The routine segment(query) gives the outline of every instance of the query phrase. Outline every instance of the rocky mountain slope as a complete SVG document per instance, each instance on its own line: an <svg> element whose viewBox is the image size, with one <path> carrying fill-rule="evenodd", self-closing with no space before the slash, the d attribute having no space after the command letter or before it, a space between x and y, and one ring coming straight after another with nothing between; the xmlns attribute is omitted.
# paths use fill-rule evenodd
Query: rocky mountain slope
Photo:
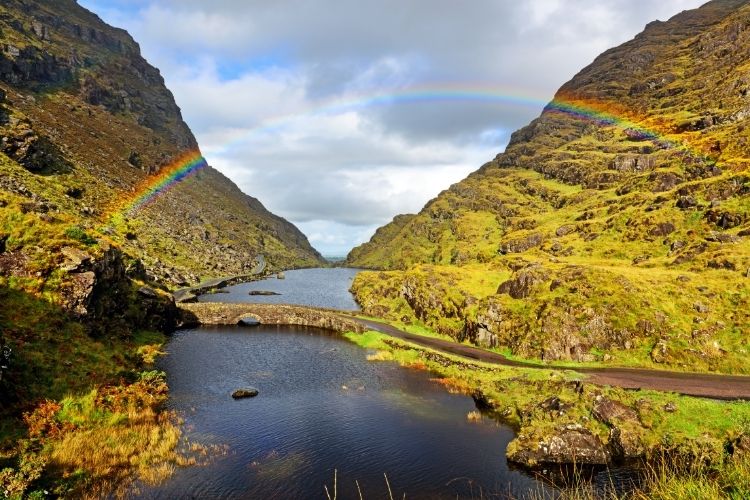
<svg viewBox="0 0 750 500"><path fill-rule="evenodd" d="M681 13L666 22L652 22L634 39L604 53L561 88L539 117L514 134L505 152L428 203L417 216L400 217L377 232L372 241L352 251L347 264L389 271L360 274L353 287L366 312L409 323L422 323L444 334L504 350L508 354L551 361L580 361L745 372L750 328L750 153L750 2L735 0L715 0L698 9Z"/></svg>
<svg viewBox="0 0 750 500"><path fill-rule="evenodd" d="M264 254L272 267L280 268L317 265L323 260L295 226L267 211L259 201L242 193L232 182L208 166L139 210L128 210L145 185L187 153L199 154L198 146L160 74L141 57L139 47L125 31L110 27L72 0L9 0L0 5L0 174L0 194L4 205L50 219L70 216L77 226L95 238L105 237L145 263L149 277L174 285L192 283L201 278L235 274L252 268L257 254ZM10 238L7 250L23 252L22 246Z"/></svg>
<svg viewBox="0 0 750 500"><path fill-rule="evenodd" d="M22 423L20 417L45 399L53 407L66 396L77 397L116 383L126 393L151 365L164 336L178 325L177 310L168 289L212 278L249 272L262 254L271 269L317 265L324 261L295 226L266 210L259 201L244 194L230 180L201 161L198 146L160 74L141 57L139 47L125 31L110 27L72 0L6 0L0 3L0 357L0 461L4 470L11 456L23 474L25 451L40 452L38 441L27 449L20 438L36 435ZM165 422L154 409L165 396L166 385L159 382L144 388L149 404L136 404L138 412L147 410L155 426ZM8 474L0 469L0 495L16 496L4 487L24 481ZM81 428L89 429L103 423L95 418L107 402L102 400ZM165 190L159 190L170 175L184 179ZM128 469L129 458L107 470ZM131 420L123 419L120 431L130 432ZM57 470L77 470L75 464ZM176 441L163 449L173 450ZM146 426L136 432L151 432Z"/></svg>

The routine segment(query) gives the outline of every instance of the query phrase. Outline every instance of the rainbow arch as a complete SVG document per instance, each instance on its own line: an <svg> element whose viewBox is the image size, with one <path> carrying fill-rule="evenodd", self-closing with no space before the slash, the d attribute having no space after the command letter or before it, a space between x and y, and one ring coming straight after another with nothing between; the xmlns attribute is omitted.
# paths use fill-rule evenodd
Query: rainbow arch
<svg viewBox="0 0 750 500"><path fill-rule="evenodd" d="M612 126L626 130L644 140L650 140L665 147L684 147L693 153L702 156L702 152L683 144L668 139L668 127L661 127L664 132L645 125L647 119L634 117L630 110L624 109L611 102L598 101L559 94L551 102L515 89L485 86L448 85L415 87L376 93L355 95L342 99L321 102L301 112L271 118L246 131L238 137L227 141L217 152L224 152L246 141L254 134L276 130L301 117L335 115L369 107L403 103L448 101L493 103L506 106L539 108L546 112L561 113L604 126ZM133 214L153 202L176 185L208 165L198 149L192 149L179 155L157 173L141 181L131 195L117 204L117 208L109 213Z"/></svg>

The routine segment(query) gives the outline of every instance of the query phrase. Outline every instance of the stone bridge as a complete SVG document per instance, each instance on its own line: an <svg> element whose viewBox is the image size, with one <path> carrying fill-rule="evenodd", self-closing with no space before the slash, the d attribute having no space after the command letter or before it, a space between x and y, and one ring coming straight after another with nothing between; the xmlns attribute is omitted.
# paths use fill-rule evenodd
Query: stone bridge
<svg viewBox="0 0 750 500"><path fill-rule="evenodd" d="M205 302L203 303L185 303L179 304L182 314L183 323L187 326L196 325L236 325L243 318L251 317L257 319L262 324L311 326L341 332L354 332L361 333L369 329L364 323L340 311L314 308L310 307L278 304L226 303Z"/></svg>
<svg viewBox="0 0 750 500"><path fill-rule="evenodd" d="M185 326L198 325L236 325L242 318L249 317L255 318L263 324L311 326L341 332L351 332L362 333L369 330L378 331L421 346L478 361L500 365L550 370L570 370L570 367L553 367L508 359L499 353L439 338L427 337L410 333L381 322L357 317L347 312L301 306L276 304L224 303L185 303L180 305ZM612 367L592 368L580 367L575 370L593 384L615 386L631 389L648 389L673 392L700 397L750 400L750 376L743 376L680 372L631 368Z"/></svg>

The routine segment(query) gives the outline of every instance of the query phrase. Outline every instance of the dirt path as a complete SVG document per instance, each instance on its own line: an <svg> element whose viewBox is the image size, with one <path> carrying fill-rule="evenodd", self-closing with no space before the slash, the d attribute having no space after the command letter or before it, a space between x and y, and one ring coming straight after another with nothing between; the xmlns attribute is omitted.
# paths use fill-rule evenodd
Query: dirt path
<svg viewBox="0 0 750 500"><path fill-rule="evenodd" d="M686 395L731 400L737 399L750 400L750 376L740 376L679 372L631 368L560 368L511 360L500 354L479 348L441 339L421 336L405 332L385 323L357 318L356 320L368 328L426 347L484 362L508 366L555 370L570 370L587 375L587 381L595 384L615 386L631 389L648 389L681 393Z"/></svg>

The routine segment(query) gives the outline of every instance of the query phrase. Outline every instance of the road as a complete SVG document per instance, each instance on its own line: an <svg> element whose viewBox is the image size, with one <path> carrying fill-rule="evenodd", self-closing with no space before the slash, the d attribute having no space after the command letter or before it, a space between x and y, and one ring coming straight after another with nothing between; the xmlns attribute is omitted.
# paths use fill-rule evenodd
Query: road
<svg viewBox="0 0 750 500"><path fill-rule="evenodd" d="M357 318L358 322L370 329L422 346L479 361L506 366L553 370L570 370L587 375L586 380L594 384L615 386L631 389L649 389L673 392L694 396L730 400L750 400L750 376L741 376L642 369L634 368L563 368L511 360L500 354L480 348L437 338L427 337L406 332L387 324L376 321Z"/></svg>

